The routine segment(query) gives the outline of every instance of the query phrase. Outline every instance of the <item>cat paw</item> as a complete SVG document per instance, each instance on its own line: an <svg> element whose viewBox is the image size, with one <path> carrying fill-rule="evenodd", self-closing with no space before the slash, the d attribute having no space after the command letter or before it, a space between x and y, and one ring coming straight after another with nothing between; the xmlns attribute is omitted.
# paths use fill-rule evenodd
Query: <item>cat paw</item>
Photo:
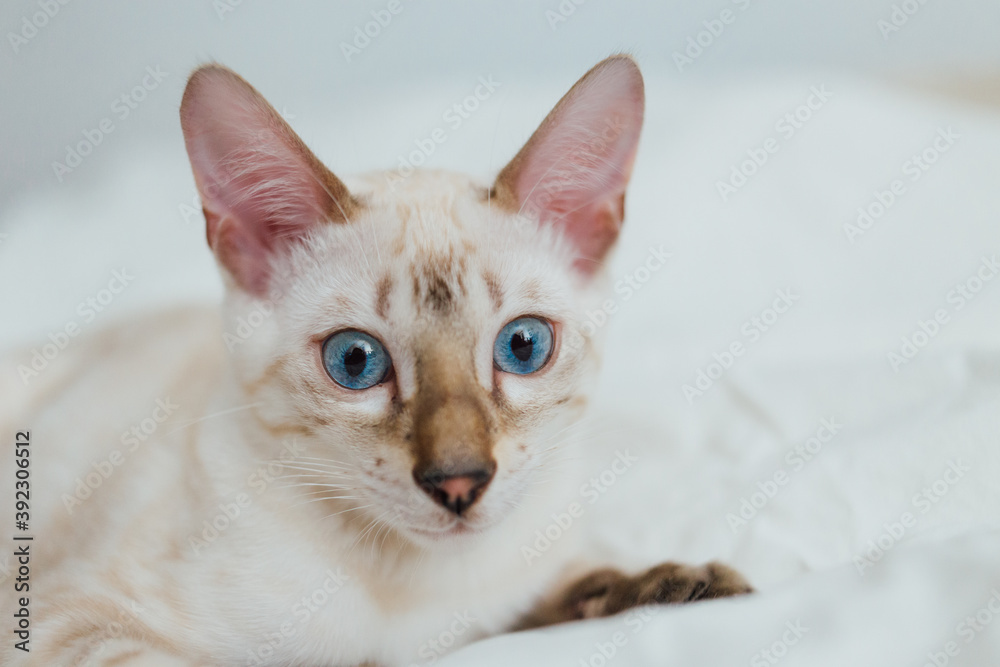
<svg viewBox="0 0 1000 667"><path fill-rule="evenodd" d="M635 576L629 576L610 568L595 571L574 582L560 594L540 606L526 618L521 627L538 627L562 622L614 615L630 608L653 604L672 604L747 594L754 591L746 579L731 568L715 561L701 566L692 566L674 563L663 563Z"/></svg>

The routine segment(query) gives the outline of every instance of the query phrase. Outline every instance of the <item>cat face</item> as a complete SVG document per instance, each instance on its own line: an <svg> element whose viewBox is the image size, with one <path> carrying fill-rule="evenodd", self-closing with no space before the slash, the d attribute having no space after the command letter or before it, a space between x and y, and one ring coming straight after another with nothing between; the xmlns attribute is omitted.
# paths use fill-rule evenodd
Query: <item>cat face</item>
<svg viewBox="0 0 1000 667"><path fill-rule="evenodd" d="M228 314L234 323L256 309L266 313L257 329L233 350L234 373L242 392L254 405L246 430L265 447L291 435L300 439L308 454L292 464L304 489L319 505L387 524L413 541L431 544L482 531L505 519L560 449L559 434L578 417L598 361L594 343L579 327L579 315L601 298L601 265L622 224L624 191L635 152L643 111L642 80L632 60L616 56L596 66L566 95L491 187L453 173L374 174L340 181L315 158L260 95L236 75L218 66L203 67L192 76L181 108L185 138L205 210L209 241L228 281Z"/></svg>

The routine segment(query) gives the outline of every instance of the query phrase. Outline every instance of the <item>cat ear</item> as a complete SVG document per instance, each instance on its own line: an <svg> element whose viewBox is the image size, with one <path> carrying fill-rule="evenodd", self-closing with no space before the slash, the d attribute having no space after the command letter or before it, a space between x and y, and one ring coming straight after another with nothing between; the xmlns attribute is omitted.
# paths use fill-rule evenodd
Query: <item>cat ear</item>
<svg viewBox="0 0 1000 667"><path fill-rule="evenodd" d="M315 157L283 119L253 87L235 73L217 64L198 68L189 79L179 112L185 141L206 218L208 243L221 263L241 288L260 296L267 292L272 254L322 221L345 221L356 204L344 185Z"/></svg>
<svg viewBox="0 0 1000 667"><path fill-rule="evenodd" d="M642 77L636 64L629 56L619 55L602 61L581 78L559 102L516 156L500 173L494 187L498 203L512 211L538 218L542 223L556 225L578 250L577 267L586 274L594 272L617 237L624 215L624 197L636 151L644 113L644 90Z"/></svg>

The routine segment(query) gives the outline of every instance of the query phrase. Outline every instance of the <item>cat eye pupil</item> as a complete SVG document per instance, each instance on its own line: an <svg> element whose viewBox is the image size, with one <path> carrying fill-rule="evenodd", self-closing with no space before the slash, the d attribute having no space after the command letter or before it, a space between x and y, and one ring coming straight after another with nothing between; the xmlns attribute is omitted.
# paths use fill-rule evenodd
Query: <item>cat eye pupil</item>
<svg viewBox="0 0 1000 667"><path fill-rule="evenodd" d="M367 364L368 352L360 346L356 346L349 350L344 356L344 365L345 369L350 376L355 377L361 374L364 370Z"/></svg>
<svg viewBox="0 0 1000 667"><path fill-rule="evenodd" d="M544 367L552 355L554 344L554 334L552 325L545 320L537 317L526 316L515 319L504 326L498 334L494 344L494 366L503 372L521 375L532 374Z"/></svg>
<svg viewBox="0 0 1000 667"><path fill-rule="evenodd" d="M510 345L511 351L516 358L522 362L530 359L533 352L534 343L529 332L518 331L511 339Z"/></svg>
<svg viewBox="0 0 1000 667"><path fill-rule="evenodd" d="M390 374L392 363L387 351L378 340L365 332L354 330L345 330L330 335L322 345L322 358L327 374L338 384L348 389L361 390L383 383Z"/></svg>

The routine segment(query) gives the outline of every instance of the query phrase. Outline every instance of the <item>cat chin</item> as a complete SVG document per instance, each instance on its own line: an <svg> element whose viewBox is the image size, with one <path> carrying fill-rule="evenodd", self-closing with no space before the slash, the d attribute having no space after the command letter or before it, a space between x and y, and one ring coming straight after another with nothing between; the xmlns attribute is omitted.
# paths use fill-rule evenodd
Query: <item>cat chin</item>
<svg viewBox="0 0 1000 667"><path fill-rule="evenodd" d="M447 528L427 529L408 526L398 529L415 544L425 547L433 547L450 546L474 540L489 532L495 524L483 522L473 525L465 521L457 520Z"/></svg>

